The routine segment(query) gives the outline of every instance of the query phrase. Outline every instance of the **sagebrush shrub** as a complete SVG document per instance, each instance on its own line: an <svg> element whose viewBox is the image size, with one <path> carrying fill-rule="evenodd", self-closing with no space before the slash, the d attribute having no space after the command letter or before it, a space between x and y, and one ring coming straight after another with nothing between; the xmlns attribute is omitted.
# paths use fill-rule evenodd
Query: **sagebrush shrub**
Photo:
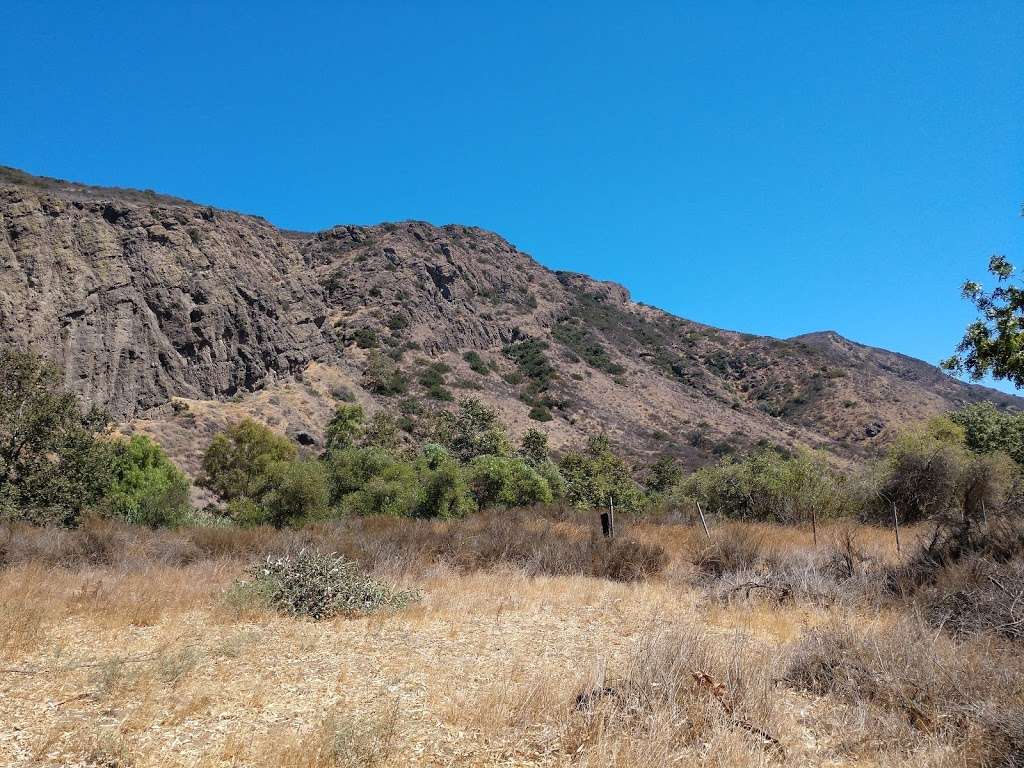
<svg viewBox="0 0 1024 768"><path fill-rule="evenodd" d="M397 590L391 586L370 577L356 563L336 554L313 549L304 549L293 556L273 557L252 566L248 573L252 580L249 587L261 594L270 606L283 613L320 620L336 616L355 616L401 608L420 599L419 592Z"/></svg>

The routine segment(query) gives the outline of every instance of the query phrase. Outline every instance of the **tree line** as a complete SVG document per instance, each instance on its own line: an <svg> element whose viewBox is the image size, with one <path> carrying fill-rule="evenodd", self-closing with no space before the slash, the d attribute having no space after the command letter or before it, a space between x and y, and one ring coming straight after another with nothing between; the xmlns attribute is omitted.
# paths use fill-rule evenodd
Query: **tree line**
<svg viewBox="0 0 1024 768"><path fill-rule="evenodd" d="M348 515L393 515L424 518L457 518L481 509L559 503L582 509L615 507L626 514L653 511L689 514L699 502L705 511L731 517L792 523L841 515L883 520L894 506L904 522L953 513L976 517L1016 501L1024 452L1024 415L1003 413L989 404L972 405L903 433L881 459L841 470L823 454L804 449L789 452L766 446L687 473L668 455L634 472L603 435L593 436L583 447L552 455L545 432L530 428L516 446L492 407L470 397L435 415L429 437L417 446L400 446L398 423L383 410L369 418L358 404L340 403L325 428L324 450L316 455L253 419L238 420L211 438L195 483L213 493L218 503L205 510L192 509L190 481L156 442L142 435L114 437L109 418L96 408L86 408L62 387L59 369L35 354L9 351L0 354L0 518L72 526L90 512L151 526L205 523L287 526Z"/></svg>

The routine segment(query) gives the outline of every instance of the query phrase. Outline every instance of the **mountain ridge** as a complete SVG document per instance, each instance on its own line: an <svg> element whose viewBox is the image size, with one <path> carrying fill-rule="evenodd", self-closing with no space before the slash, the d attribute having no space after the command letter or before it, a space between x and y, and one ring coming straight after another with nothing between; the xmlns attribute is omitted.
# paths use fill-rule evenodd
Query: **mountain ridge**
<svg viewBox="0 0 1024 768"><path fill-rule="evenodd" d="M206 437L230 419L251 414L315 447L338 397L353 397L372 412L383 408L398 415L411 436L426 428L428 412L448 406L450 395L474 395L494 405L517 434L541 420L559 448L603 430L639 462L667 451L692 465L758 444L820 447L843 461L874 453L902 424L980 399L1020 410L1023 398L953 379L922 360L848 340L831 330L780 339L717 329L632 300L626 287L579 273L550 270L494 233L476 227L411 221L335 226L311 234L279 229L266 220L147 191L96 187L0 168L0 345L36 348L62 365L67 386L114 413L128 429L154 434L191 471ZM405 380L405 393L382 393L374 377L384 369ZM471 352L481 356L482 366L464 359Z"/></svg>

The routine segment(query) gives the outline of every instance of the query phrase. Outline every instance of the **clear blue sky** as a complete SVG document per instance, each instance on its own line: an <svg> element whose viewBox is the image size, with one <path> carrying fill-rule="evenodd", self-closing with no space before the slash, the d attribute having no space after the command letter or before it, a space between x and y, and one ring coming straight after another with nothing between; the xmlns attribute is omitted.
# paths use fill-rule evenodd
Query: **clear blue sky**
<svg viewBox="0 0 1024 768"><path fill-rule="evenodd" d="M1024 262L1024 2L714 2L699 3L195 3L6 2L0 8L0 162L43 175L152 189L265 216L280 226L302 229L410 218L473 224L497 231L550 267L582 271L628 285L635 298L716 326L783 337L823 328L935 362L950 352L973 313L957 294L962 280L982 276L988 256L997 251Z"/></svg>

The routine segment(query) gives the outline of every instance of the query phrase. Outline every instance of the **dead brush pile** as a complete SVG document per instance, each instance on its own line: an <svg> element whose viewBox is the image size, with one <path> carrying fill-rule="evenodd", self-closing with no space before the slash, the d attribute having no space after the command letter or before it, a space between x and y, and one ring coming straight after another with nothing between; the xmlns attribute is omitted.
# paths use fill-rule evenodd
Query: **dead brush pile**
<svg viewBox="0 0 1024 768"><path fill-rule="evenodd" d="M856 537L849 529L836 530L830 537L831 541L819 549L773 540L771 527L731 524L717 529L712 540L698 549L692 557L696 584L709 590L716 600L729 602L739 599L758 599L781 602L797 601L822 606L860 602L878 603L881 597L878 581L883 570L880 562L861 546Z"/></svg>
<svg viewBox="0 0 1024 768"><path fill-rule="evenodd" d="M1024 764L1024 705L1019 698L1024 687L1024 672L1014 651L989 643L962 644L937 635L919 622L904 617L886 624L867 628L852 621L843 621L808 631L793 649L782 679L794 688L839 700L852 709L849 718L864 725L852 732L850 748L867 749L882 753L896 746L909 752L928 740L949 746L971 766L1018 766Z"/></svg>
<svg viewBox="0 0 1024 768"><path fill-rule="evenodd" d="M924 614L933 626L941 627L959 638L988 632L1018 642L1024 642L1024 560L996 563L984 558L972 558L942 573L934 586L926 590L921 601Z"/></svg>
<svg viewBox="0 0 1024 768"><path fill-rule="evenodd" d="M886 579L889 590L895 593L910 596L924 587L937 583L943 575L962 562L981 560L1001 564L1024 559L1024 520L1004 515L983 523L976 521L939 519L933 523L931 533L916 552L907 562L889 572Z"/></svg>
<svg viewBox="0 0 1024 768"><path fill-rule="evenodd" d="M935 525L932 534L907 563L890 571L886 584L890 592L913 603L930 624L961 638L973 635L988 634L1019 642L1024 639L1024 522L1007 517L998 517L986 524L968 521L940 522Z"/></svg>
<svg viewBox="0 0 1024 768"><path fill-rule="evenodd" d="M410 534L418 534L420 546L430 547L433 558L468 572L510 563L533 575L585 575L623 581L639 580L660 573L668 565L668 555L660 545L640 542L624 534L608 541L591 528L576 521L553 520L517 512L479 514L456 525L432 525L426 530L407 529Z"/></svg>

